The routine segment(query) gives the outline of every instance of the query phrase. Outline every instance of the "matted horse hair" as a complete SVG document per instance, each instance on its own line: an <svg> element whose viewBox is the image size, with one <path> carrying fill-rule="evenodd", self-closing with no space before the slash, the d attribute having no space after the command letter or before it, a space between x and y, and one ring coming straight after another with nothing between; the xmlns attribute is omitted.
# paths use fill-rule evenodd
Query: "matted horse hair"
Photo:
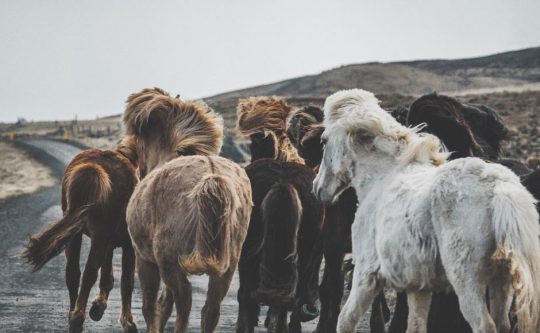
<svg viewBox="0 0 540 333"><path fill-rule="evenodd" d="M246 136L257 133L264 132L268 132L285 131L286 125L286 119L291 109L284 99L276 96L268 97L259 96L240 99L237 108L237 130L241 135Z"/></svg>
<svg viewBox="0 0 540 333"><path fill-rule="evenodd" d="M135 126L138 122L137 118L140 117L142 111L148 102L157 96L170 96L169 93L162 89L157 87L152 88L146 88L137 93L131 94L126 101L126 106L123 117L123 122L126 128L126 134L131 135L139 134L140 129Z"/></svg>
<svg viewBox="0 0 540 333"><path fill-rule="evenodd" d="M419 133L424 125L413 127L404 127L387 112L380 107L379 101L373 93L359 89L352 89L337 92L327 98L324 107L325 118L324 123L326 127L335 126L343 127L350 134L361 134L373 137L373 144L381 150L391 154L396 154L399 161L405 164L414 162L427 163L439 165L445 162L449 155L437 137L427 133Z"/></svg>
<svg viewBox="0 0 540 333"><path fill-rule="evenodd" d="M297 108L290 112L286 120L286 124L287 132L289 136L293 136L297 145L302 138L302 137L309 129L313 127L320 126L324 119L324 113L319 107L310 105L299 108Z"/></svg>
<svg viewBox="0 0 540 333"><path fill-rule="evenodd" d="M441 138L449 147L457 153L459 157L481 155L482 149L476 139L472 129L461 111L462 105L459 101L448 96L433 93L421 97L412 103L408 116L408 124L413 125L418 125L422 123L427 123L425 130Z"/></svg>
<svg viewBox="0 0 540 333"><path fill-rule="evenodd" d="M283 161L295 162L304 164L304 160L299 156L297 151L288 138L285 133L286 129L286 120L292 109L283 98L275 96L269 97L265 97L259 96L240 99L237 108L237 132L243 136L247 136L263 132L265 136L271 136L276 144L275 149L275 159Z"/></svg>
<svg viewBox="0 0 540 333"><path fill-rule="evenodd" d="M221 148L223 139L223 118L202 101L185 101L162 94L154 94L153 98L147 100L141 108L130 108L129 100L124 117L124 121L128 132L138 137L149 134L156 133L169 139L170 144L174 145L176 150L189 150L190 154L211 155L218 154Z"/></svg>

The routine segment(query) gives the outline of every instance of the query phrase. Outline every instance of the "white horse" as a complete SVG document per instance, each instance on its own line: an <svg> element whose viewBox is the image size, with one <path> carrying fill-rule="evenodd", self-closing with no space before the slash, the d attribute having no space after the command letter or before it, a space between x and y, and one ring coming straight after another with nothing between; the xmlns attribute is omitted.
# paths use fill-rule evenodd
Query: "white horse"
<svg viewBox="0 0 540 333"><path fill-rule="evenodd" d="M540 300L540 230L534 197L520 184L518 177L505 167L488 163L476 158L465 158L446 162L447 153L442 150L439 140L431 135L418 133L419 128L407 128L401 125L379 106L379 102L372 93L358 89L336 92L327 98L324 106L325 118L322 139L325 146L322 165L314 182L314 193L323 202L333 202L349 185L354 187L360 201L352 228L353 256L356 263L351 293L339 317L338 332L354 332L358 321L379 291L385 286L407 291L409 306L408 332L425 332L432 291L453 289L458 296L461 310L474 332L508 332L510 327L508 316L513 296L516 296L519 332L539 332ZM486 302L486 288L489 287L489 311Z"/></svg>

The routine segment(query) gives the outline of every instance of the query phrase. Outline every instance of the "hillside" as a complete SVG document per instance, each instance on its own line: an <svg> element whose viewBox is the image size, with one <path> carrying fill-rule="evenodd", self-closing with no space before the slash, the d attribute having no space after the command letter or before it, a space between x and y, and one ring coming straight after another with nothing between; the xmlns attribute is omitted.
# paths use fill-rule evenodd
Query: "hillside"
<svg viewBox="0 0 540 333"><path fill-rule="evenodd" d="M321 100L328 95L340 89L361 88L371 91L379 95L390 95L395 94L416 96L435 91L452 95L462 95L470 93L485 93L507 91L540 90L540 47L475 58L452 60L427 60L407 62L352 64L325 71L319 74L300 77L260 86L225 93L205 98L208 103L223 114L229 129L234 125L234 111L238 98L257 95L278 95L301 100Z"/></svg>
<svg viewBox="0 0 540 333"><path fill-rule="evenodd" d="M235 134L236 107L239 98L260 95L278 95L286 97L291 104L296 105L317 104L322 105L326 96L340 89L361 88L373 91L381 100L385 109L391 109L399 105L407 105L420 95L435 91L458 97L463 100L483 103L495 108L513 130L513 135L508 144L508 155L525 160L531 154L540 155L539 123L540 111L540 47L475 58L451 60L424 60L404 62L352 64L328 70L316 75L310 75L254 87L229 92L205 98L206 102L224 116L227 137L225 150L233 150L239 156L234 144ZM88 146L111 147L121 137L120 115L90 121L68 122L42 122L22 124L0 124L0 136L17 135L17 136L32 135L66 136Z"/></svg>

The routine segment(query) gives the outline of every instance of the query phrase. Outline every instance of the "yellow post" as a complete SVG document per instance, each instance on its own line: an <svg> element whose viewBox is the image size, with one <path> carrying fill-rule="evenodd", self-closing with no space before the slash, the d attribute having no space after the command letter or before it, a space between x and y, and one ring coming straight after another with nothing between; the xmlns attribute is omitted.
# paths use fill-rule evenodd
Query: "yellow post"
<svg viewBox="0 0 540 333"><path fill-rule="evenodd" d="M9 140L13 141L15 138L15 132L13 131L12 131L8 132L8 134Z"/></svg>

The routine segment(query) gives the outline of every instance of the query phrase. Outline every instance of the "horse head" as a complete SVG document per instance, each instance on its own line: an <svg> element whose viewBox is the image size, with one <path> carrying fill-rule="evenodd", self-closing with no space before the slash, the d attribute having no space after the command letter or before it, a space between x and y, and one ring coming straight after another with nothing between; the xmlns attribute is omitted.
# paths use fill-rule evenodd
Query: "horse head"
<svg viewBox="0 0 540 333"><path fill-rule="evenodd" d="M295 110L287 117L287 136L307 165L313 168L319 165L322 159L322 151L321 136L324 130L322 123L324 118L323 111L319 108L315 106L307 106Z"/></svg>
<svg viewBox="0 0 540 333"><path fill-rule="evenodd" d="M404 127L387 112L379 106L379 100L370 92L358 89L338 91L326 99L324 107L324 125L325 129L321 137L324 148L322 162L314 184L314 194L321 200L325 202L333 201L354 182L357 187L396 167L402 167L410 163L428 163L437 165L446 161L447 154L441 151L440 141L434 135L418 133L421 127L411 128Z"/></svg>
<svg viewBox="0 0 540 333"><path fill-rule="evenodd" d="M137 137L139 164L141 178L155 168L178 156L199 155L217 155L221 148L223 136L223 122L221 117L217 114L202 101L184 101L173 97L161 90L157 93L153 90L146 90L130 96L124 115L124 122L127 134Z"/></svg>
<svg viewBox="0 0 540 333"><path fill-rule="evenodd" d="M251 140L250 147L251 156L253 161L263 158L269 158L282 161L288 161L304 163L303 159L299 156L286 134L286 119L292 109L282 98L276 97L251 97L240 100L237 109L237 132L242 136L249 136Z"/></svg>

